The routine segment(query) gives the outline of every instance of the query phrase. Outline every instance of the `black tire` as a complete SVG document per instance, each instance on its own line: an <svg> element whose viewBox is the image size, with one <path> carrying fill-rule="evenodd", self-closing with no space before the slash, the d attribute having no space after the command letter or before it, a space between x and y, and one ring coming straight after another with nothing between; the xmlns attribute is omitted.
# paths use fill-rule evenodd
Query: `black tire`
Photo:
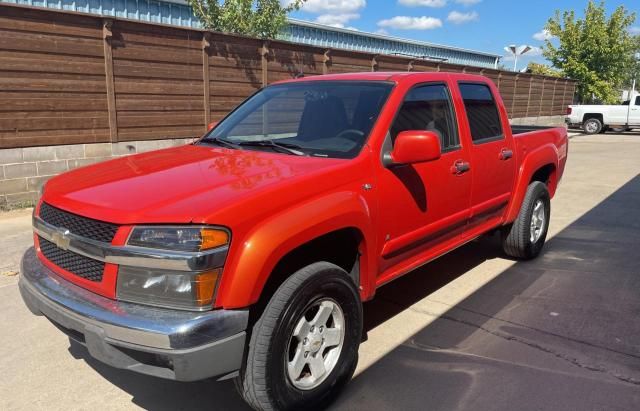
<svg viewBox="0 0 640 411"><path fill-rule="evenodd" d="M536 181L529 185L519 213L514 223L506 227L502 231L502 244L504 252L508 255L515 258L527 260L535 258L540 254L545 242L548 230L550 218L550 196L546 184ZM545 219L542 225L539 238L535 241L531 241L531 224L534 207L539 199L544 207Z"/></svg>
<svg viewBox="0 0 640 411"><path fill-rule="evenodd" d="M351 378L356 367L358 358L358 351L362 333L362 306L357 288L346 272L336 265L326 262L318 262L300 269L280 285L253 327L247 353L246 364L235 381L238 391L248 404L257 410L278 410L313 409L326 407ZM339 305L344 315L344 341L336 365L320 385L310 390L301 390L293 385L287 373L286 364L289 354L287 349L294 327L308 308L318 301L329 298Z"/></svg>
<svg viewBox="0 0 640 411"><path fill-rule="evenodd" d="M590 118L584 122L583 125L583 130L585 134L591 135L598 134L603 130L603 125L602 123L599 119L595 118Z"/></svg>

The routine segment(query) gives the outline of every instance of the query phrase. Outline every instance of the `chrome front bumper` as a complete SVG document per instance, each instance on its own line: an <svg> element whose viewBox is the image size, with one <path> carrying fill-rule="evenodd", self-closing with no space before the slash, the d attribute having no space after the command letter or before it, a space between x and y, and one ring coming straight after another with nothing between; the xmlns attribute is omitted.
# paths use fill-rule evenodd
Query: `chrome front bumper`
<svg viewBox="0 0 640 411"><path fill-rule="evenodd" d="M37 315L44 315L72 338L86 346L91 356L112 366L169 379L191 381L230 374L240 368L244 351L248 318L248 310L216 310L205 312L194 312L164 309L111 300L81 288L58 276L42 264L37 257L34 249L30 248L22 258L19 286L23 299L30 310Z"/></svg>

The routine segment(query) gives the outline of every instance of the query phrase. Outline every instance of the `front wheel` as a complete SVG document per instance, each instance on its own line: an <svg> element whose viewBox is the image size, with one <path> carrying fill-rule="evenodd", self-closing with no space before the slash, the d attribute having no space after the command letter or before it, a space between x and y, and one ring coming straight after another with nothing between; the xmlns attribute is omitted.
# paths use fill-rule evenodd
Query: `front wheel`
<svg viewBox="0 0 640 411"><path fill-rule="evenodd" d="M521 208L517 217L513 224L503 229L502 234L502 243L504 252L509 256L521 259L531 259L537 257L541 251L546 239L550 218L550 196L546 184L538 181L534 181L528 187Z"/></svg>
<svg viewBox="0 0 640 411"><path fill-rule="evenodd" d="M327 405L350 379L356 367L362 331L362 307L357 288L346 272L339 267L327 262L317 262L301 269L288 278L276 291L253 328L245 366L236 380L236 387L245 400L256 410L282 410L322 408Z"/></svg>

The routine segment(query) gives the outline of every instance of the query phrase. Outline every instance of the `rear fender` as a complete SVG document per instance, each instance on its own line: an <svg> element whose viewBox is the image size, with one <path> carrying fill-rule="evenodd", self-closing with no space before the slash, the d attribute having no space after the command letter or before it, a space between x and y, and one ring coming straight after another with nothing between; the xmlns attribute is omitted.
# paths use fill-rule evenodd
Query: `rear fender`
<svg viewBox="0 0 640 411"><path fill-rule="evenodd" d="M510 223L515 220L519 212L529 184L535 172L541 168L551 164L555 168L550 178L549 191L553 198L557 184L558 160L559 157L557 148L552 142L539 147L532 151L527 153L520 167L517 178L513 196L506 215L505 222Z"/></svg>
<svg viewBox="0 0 640 411"><path fill-rule="evenodd" d="M271 217L253 229L234 249L226 265L218 293L216 305L226 308L236 308L245 307L257 302L268 278L278 262L288 253L301 245L321 236L345 228L354 228L360 231L362 239L360 246L360 283L363 299L367 299L369 294L373 292L374 283L368 274L376 262L372 259L375 254L371 249L373 245L369 240L374 238L369 207L364 198L354 192L345 191L335 193L297 205L293 208Z"/></svg>

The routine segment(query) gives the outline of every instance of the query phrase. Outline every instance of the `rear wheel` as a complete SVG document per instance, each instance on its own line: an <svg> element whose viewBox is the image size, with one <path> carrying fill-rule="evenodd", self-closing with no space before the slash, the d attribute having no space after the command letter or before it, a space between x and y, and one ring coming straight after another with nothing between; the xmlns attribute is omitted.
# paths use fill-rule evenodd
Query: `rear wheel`
<svg viewBox="0 0 640 411"><path fill-rule="evenodd" d="M245 366L236 380L236 387L245 400L256 410L281 410L322 408L327 405L350 379L356 367L362 330L362 308L357 288L344 270L326 261L309 265L293 274L277 290L253 328Z"/></svg>
<svg viewBox="0 0 640 411"><path fill-rule="evenodd" d="M503 249L507 255L521 259L531 259L537 257L541 251L545 242L550 219L550 196L546 185L541 182L535 181L528 186L524 201L517 217L513 224L503 229L502 234L502 239Z"/></svg>
<svg viewBox="0 0 640 411"><path fill-rule="evenodd" d="M591 135L600 133L603 129L603 125L601 121L599 119L595 118L590 118L583 123L583 131L587 134Z"/></svg>

